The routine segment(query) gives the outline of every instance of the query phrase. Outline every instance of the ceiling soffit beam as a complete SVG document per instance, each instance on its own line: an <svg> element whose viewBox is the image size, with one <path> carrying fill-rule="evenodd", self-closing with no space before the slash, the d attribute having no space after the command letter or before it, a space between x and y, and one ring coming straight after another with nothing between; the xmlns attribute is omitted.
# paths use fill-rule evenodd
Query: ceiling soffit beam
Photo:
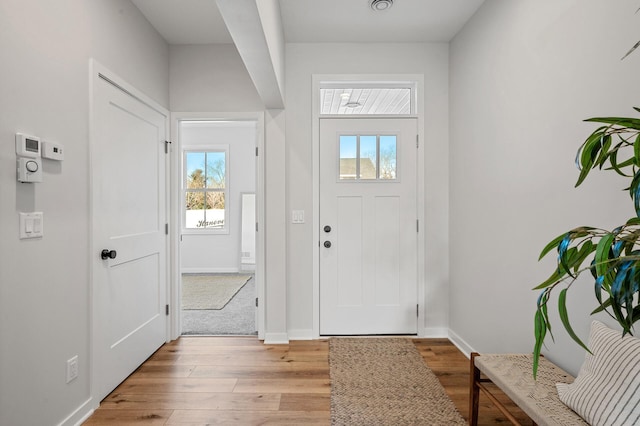
<svg viewBox="0 0 640 426"><path fill-rule="evenodd" d="M279 24L280 13L277 1L261 1L261 8L264 15L268 10L272 16L268 26L270 38L265 35L265 24L261 18L257 0L216 0L223 19L259 95L267 109L284 109L284 95L282 90L284 70L284 63L282 59L284 54L284 38L282 34L282 26L273 24L274 22ZM270 51L278 53L273 56Z"/></svg>

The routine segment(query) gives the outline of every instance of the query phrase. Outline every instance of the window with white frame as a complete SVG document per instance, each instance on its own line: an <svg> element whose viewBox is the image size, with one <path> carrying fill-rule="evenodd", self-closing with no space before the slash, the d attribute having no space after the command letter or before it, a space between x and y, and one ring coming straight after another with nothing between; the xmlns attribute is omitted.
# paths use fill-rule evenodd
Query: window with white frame
<svg viewBox="0 0 640 426"><path fill-rule="evenodd" d="M367 81L329 81L320 83L320 115L350 115L354 116L379 115L388 115L395 116L416 114L415 97L416 86L415 82L399 82L389 81L385 82Z"/></svg>
<svg viewBox="0 0 640 426"><path fill-rule="evenodd" d="M228 146L209 146L183 150L183 195L184 205L183 226L185 230L205 230L211 232L228 232L228 177L229 173L228 166Z"/></svg>

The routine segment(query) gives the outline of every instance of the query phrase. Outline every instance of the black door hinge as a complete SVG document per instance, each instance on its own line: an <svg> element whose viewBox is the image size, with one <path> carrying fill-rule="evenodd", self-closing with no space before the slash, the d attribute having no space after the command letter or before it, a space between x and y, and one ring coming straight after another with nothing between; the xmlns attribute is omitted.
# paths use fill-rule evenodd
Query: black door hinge
<svg viewBox="0 0 640 426"><path fill-rule="evenodd" d="M167 303L165 306L165 312L168 317L169 314L169 306Z"/></svg>
<svg viewBox="0 0 640 426"><path fill-rule="evenodd" d="M168 148L169 144L173 143L170 141L165 141L165 154L169 153L168 152Z"/></svg>
<svg viewBox="0 0 640 426"><path fill-rule="evenodd" d="M257 297L256 296L255 302L255 306L257 307L259 306L259 302Z"/></svg>

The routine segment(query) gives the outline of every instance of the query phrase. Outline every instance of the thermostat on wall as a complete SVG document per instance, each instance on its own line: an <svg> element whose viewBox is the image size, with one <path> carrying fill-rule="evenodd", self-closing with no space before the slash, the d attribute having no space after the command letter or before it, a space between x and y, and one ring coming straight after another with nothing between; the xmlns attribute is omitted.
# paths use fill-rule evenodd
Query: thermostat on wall
<svg viewBox="0 0 640 426"><path fill-rule="evenodd" d="M26 135L21 133L16 133L15 141L16 143L16 155L22 157L37 158L41 156L41 147L40 138L33 136Z"/></svg>
<svg viewBox="0 0 640 426"><path fill-rule="evenodd" d="M63 145L49 141L42 141L42 157L48 159L60 161L64 160L64 156Z"/></svg>

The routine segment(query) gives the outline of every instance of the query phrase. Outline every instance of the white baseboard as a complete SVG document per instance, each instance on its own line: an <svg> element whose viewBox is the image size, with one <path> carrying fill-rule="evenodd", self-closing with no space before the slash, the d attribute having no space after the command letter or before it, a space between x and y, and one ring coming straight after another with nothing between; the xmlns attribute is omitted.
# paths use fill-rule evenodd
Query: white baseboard
<svg viewBox="0 0 640 426"><path fill-rule="evenodd" d="M240 269L236 268L181 268L181 274L197 274L226 273L238 273Z"/></svg>
<svg viewBox="0 0 640 426"><path fill-rule="evenodd" d="M437 327L423 327L419 332L419 337L426 338L449 338L449 331L447 328Z"/></svg>
<svg viewBox="0 0 640 426"><path fill-rule="evenodd" d="M312 329L292 329L294 330L289 330L288 333L289 340L313 340L314 338Z"/></svg>
<svg viewBox="0 0 640 426"><path fill-rule="evenodd" d="M289 338L287 333L265 333L264 345L265 344L289 344Z"/></svg>
<svg viewBox="0 0 640 426"><path fill-rule="evenodd" d="M89 398L83 403L73 412L66 418L57 425L60 426L79 426L83 423L93 414L96 407L93 407L92 404L93 399Z"/></svg>
<svg viewBox="0 0 640 426"><path fill-rule="evenodd" d="M467 358L471 358L470 357L471 352L476 352L471 346L453 331L449 329L448 334L449 339Z"/></svg>

